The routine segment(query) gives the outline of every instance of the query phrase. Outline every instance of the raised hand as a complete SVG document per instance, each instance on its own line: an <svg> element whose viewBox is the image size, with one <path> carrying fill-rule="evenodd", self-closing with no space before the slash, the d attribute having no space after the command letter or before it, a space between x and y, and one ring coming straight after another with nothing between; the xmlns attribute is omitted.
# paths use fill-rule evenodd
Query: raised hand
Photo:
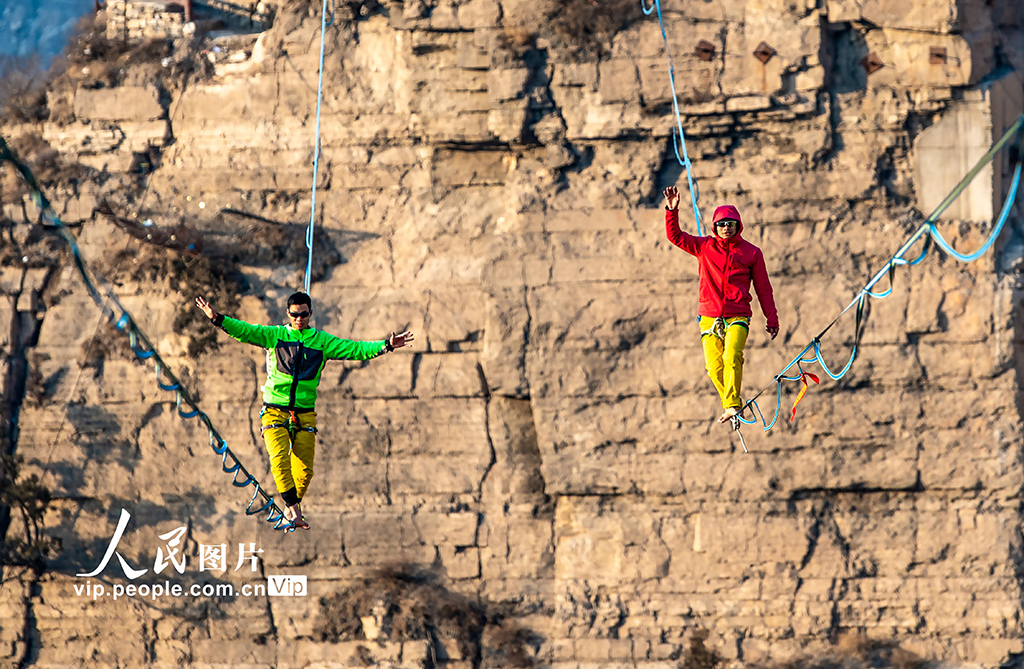
<svg viewBox="0 0 1024 669"><path fill-rule="evenodd" d="M679 193L677 188L673 186L670 186L664 189L664 195L666 199L666 207L670 210L677 210L679 203Z"/></svg>
<svg viewBox="0 0 1024 669"><path fill-rule="evenodd" d="M414 335L409 331L405 331L397 334L395 332L391 332L387 340L388 344L394 349L401 348L407 346L411 346L411 343L414 339Z"/></svg>
<svg viewBox="0 0 1024 669"><path fill-rule="evenodd" d="M196 297L196 304L204 313L207 317L212 320L216 317L217 313L207 301L201 296Z"/></svg>

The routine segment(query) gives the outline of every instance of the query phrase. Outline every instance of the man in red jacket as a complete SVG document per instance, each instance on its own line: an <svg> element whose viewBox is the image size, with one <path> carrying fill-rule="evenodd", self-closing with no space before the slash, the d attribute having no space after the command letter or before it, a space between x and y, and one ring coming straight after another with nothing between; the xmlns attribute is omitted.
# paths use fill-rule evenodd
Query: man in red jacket
<svg viewBox="0 0 1024 669"><path fill-rule="evenodd" d="M702 237L691 236L680 229L678 221L679 194L676 187L667 187L664 192L666 199L666 230L669 241L698 259L699 281L699 302L698 311L706 368L720 396L724 412L717 421L723 424L738 414L743 403L740 397L744 348L752 315L750 285L752 281L767 322L766 330L774 340L780 329L771 286L762 253L759 248L740 237L743 227L738 209L728 204L715 209L712 222L714 235Z"/></svg>

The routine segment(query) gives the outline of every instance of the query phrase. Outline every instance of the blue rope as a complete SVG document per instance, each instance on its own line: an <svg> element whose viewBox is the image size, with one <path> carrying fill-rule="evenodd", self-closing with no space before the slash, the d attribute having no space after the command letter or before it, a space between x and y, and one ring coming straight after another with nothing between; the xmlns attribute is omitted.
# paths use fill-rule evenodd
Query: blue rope
<svg viewBox="0 0 1024 669"><path fill-rule="evenodd" d="M1018 153L1024 134L1024 114L1022 114L978 162L886 263L868 282L834 320L801 351L772 381L776 388L777 402L775 416L769 425L755 400L773 385L768 385L745 403L743 409L750 406L759 418L748 419L738 416L743 424L755 424L759 419L765 432L773 428L778 418L781 405L782 381L801 381L802 375L786 376L787 372L795 366L802 372L801 364L818 363L832 380L842 379L852 366L858 351L859 336L855 333L855 342L849 359L841 372L833 373L820 354L820 338L853 307L858 306L858 320L868 298L882 299L894 292L891 282L896 266L914 266L922 262L929 250L929 241L934 240L943 251L962 262L970 262L979 258L991 248L1004 227L1016 198L1022 173L1022 165L1019 159L1015 166L1009 191L992 232L979 249L969 254L960 254L940 235L934 223L938 218L1009 141L1016 133ZM925 246L915 259L908 261L902 257L922 238ZM871 289L886 276L891 276L888 290L877 292ZM813 348L814 358L803 358Z"/></svg>
<svg viewBox="0 0 1024 669"><path fill-rule="evenodd" d="M1005 201L996 225L985 243L972 254L962 254L953 249L938 231L933 223L928 223L929 232L931 236L943 251L961 262L972 262L986 253L996 241L1005 224L1016 195L1021 175L1022 166L1019 162L1015 168L1010 191Z"/></svg>
<svg viewBox="0 0 1024 669"><path fill-rule="evenodd" d="M649 15L656 10L668 63L668 71L676 125L673 129L673 146L678 163L685 168L692 206L699 236L704 236L701 214L698 205L699 197L699 191L692 174L692 164L688 156L682 123L678 97L674 83L674 62L668 40L660 4L660 0L653 0L653 6L648 8L643 0L641 0L641 8L644 14ZM683 151L680 156L680 147Z"/></svg>
<svg viewBox="0 0 1024 669"><path fill-rule="evenodd" d="M316 210L316 195L318 175L318 167L320 152L320 134L325 46L325 33L327 25L327 0L323 0L320 45L318 86L316 112L313 172L310 221L305 237L305 241L308 251L308 257L304 280L304 292L309 293L313 258L313 251L314 229ZM334 21L334 9L332 4L331 25Z"/></svg>
<svg viewBox="0 0 1024 669"><path fill-rule="evenodd" d="M273 529L294 531L294 524L284 518L283 512L274 502L273 498L265 493L257 480L245 468L229 448L206 414L202 412L157 353L154 347L108 286L104 286L108 299L120 310L120 316L105 304L101 295L91 278L74 236L56 214L31 170L19 160L2 136L0 136L0 164L7 162L11 164L27 184L34 202L40 210L42 218L57 228L71 250L73 261L90 295L110 321L120 332L127 332L131 349L141 361L153 360L157 384L162 390L175 392L177 413L183 418L198 417L207 428L211 446L217 455L222 455L222 468L233 475L232 484L237 487L255 486L253 496L246 508L247 515L254 515L268 509L270 513L265 520L273 525ZM250 510L259 497L265 502L258 510ZM236 464L229 470L226 466L226 459L229 455ZM161 379L165 377L171 382L165 384ZM238 478L240 472L244 477L241 483ZM191 411L182 411L183 404Z"/></svg>

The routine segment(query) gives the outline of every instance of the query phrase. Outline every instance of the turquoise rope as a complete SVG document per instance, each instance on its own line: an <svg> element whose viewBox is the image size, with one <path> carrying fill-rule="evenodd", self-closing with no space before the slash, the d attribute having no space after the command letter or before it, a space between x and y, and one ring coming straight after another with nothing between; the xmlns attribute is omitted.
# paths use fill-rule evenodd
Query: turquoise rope
<svg viewBox="0 0 1024 669"><path fill-rule="evenodd" d="M889 296L893 290L892 284L886 291L875 292L870 289L887 275L891 275L895 266L914 266L923 261L929 249L928 242L933 239L943 251L962 262L970 262L979 258L991 248L1004 227L1016 198L1022 173L1022 165L1019 159L1015 166L1010 188L992 232L979 249L969 254L962 254L953 249L937 230L934 223L938 218L959 196L981 171L1016 134L1018 154L1024 134L1024 114L1022 114L964 177L876 274L868 282L825 330L812 340L773 380L777 390L777 404L774 419L768 424L755 400L773 385L768 385L745 403L741 411L750 406L758 415L764 431L771 430L778 418L781 405L782 381L799 381L802 377L785 375L795 365L799 368L800 363L818 363L830 378L838 381L848 372L856 358L858 346L854 345L850 358L840 372L834 374L822 358L820 351L820 337L855 305L863 306L868 297L879 299ZM914 260L908 261L902 257L923 237L926 245ZM743 424L755 424L758 419L747 419L737 416ZM814 358L804 358L805 353L813 349Z"/></svg>
<svg viewBox="0 0 1024 669"><path fill-rule="evenodd" d="M1015 199L1021 175L1022 166L1019 162L1015 168L1010 191L1001 211L997 224L984 244L972 254L962 254L953 249L938 231L933 223L928 224L929 233L942 250L954 258L962 262L972 262L986 253L995 242L1002 230L1008 218L1009 212Z"/></svg>
<svg viewBox="0 0 1024 669"><path fill-rule="evenodd" d="M641 8L644 14L649 15L656 10L667 59L669 78L676 124L673 130L673 146L677 161L685 168L692 206L699 236L704 236L701 214L698 205L699 197L699 189L692 175L692 164L688 156L682 124L678 97L674 83L674 62L668 40L660 4L660 0L655 0L653 5L650 9L645 5L644 0L641 0ZM683 150L680 157L680 146Z"/></svg>
<svg viewBox="0 0 1024 669"><path fill-rule="evenodd" d="M0 163L9 162L24 180L29 188L33 201L39 209L44 220L56 227L69 246L74 263L90 295L104 313L120 332L127 332L131 349L140 360L153 360L157 384L161 389L174 392L177 413L183 418L198 417L208 430L211 446L217 455L222 455L222 469L229 454L237 466L231 469L233 486L239 487L254 486L255 491L245 510L247 515L253 515L269 509L266 521L272 524L274 530L294 531L294 524L286 520L282 511L274 502L273 498L264 492L257 479L244 468L215 428L207 415L203 413L167 366L143 332L139 329L131 315L123 306L109 287L104 286L107 296L120 312L120 316L104 304L103 298L90 276L74 236L56 214L31 170L16 156L3 137L0 135ZM251 510L259 497L265 502L259 509ZM182 410L183 403L191 410L186 412ZM170 383L163 383L165 377ZM239 472L243 478L239 482Z"/></svg>
<svg viewBox="0 0 1024 669"><path fill-rule="evenodd" d="M309 293L313 258L313 246L316 209L316 197L320 151L320 137L321 115L325 50L325 35L326 27L334 22L334 9L332 4L332 17L329 25L326 19L327 0L323 0L320 45L318 86L316 110L313 174L311 200L311 213L309 225L304 239L308 250L308 257L304 280L304 292Z"/></svg>

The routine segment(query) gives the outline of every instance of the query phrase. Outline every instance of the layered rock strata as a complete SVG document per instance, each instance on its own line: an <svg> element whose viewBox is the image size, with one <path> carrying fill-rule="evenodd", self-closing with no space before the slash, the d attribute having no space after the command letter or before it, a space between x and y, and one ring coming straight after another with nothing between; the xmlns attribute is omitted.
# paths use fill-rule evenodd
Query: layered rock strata
<svg viewBox="0 0 1024 669"><path fill-rule="evenodd" d="M461 652L454 635L427 640L385 631L370 610L348 637L323 638L321 602L386 565L433 565L452 591L498 608L532 637L526 645L538 664L555 667L676 667L686 659L694 634L729 664L766 663L816 651L850 630L954 663L994 667L1021 648L1019 329L1020 210L992 254L966 266L934 253L915 269L899 270L891 297L871 302L857 361L843 381L813 386L793 422L786 420L797 386L788 384L774 430L744 429L749 453L720 425L695 326L697 264L665 239L659 190L685 181L671 148L672 106L659 24L624 3L608 34L579 31L614 3L569 2L541 23L535 3L472 1L346 4L327 37L317 204L316 328L364 340L406 327L418 334L414 352L327 367L320 393L318 468L305 509L315 530L284 535L241 513L249 495L228 485L200 427L176 417L173 403L103 321L65 256L58 268L34 258L3 270L6 365L36 371L37 395L4 387L19 411L15 447L56 497L48 528L65 543L42 577L3 588L1 635L8 661L40 664L323 666L497 666L498 637L484 635L476 655ZM783 331L770 343L757 311L746 355L745 392L761 390L829 322L1021 110L1021 11L1013 2L733 2L664 2L687 141L705 212L721 202L739 206L748 238L766 252ZM91 211L102 196L160 230L184 221L212 247L238 245L237 316L253 322L279 322L285 296L302 284L314 141L319 5L290 4L258 39L223 36L204 76L195 68L175 87L164 79L128 76L120 87L75 90L70 120L7 132L34 134L97 177L55 197L65 218L85 221L78 232L84 256L115 279L115 291L248 468L271 485L258 428L262 351L226 340L196 356L176 321L192 308L184 276L133 271L152 249ZM244 585L281 572L308 576L308 596L91 601L75 591L106 550L122 507L133 515L118 550L132 566L152 569L164 534L186 525L184 582ZM1010 164L1000 157L941 226L960 249L983 241L1008 186ZM260 571L198 572L198 545L262 547ZM822 339L822 354L836 370L850 354L854 323L848 316ZM256 220L286 234L270 248L239 233ZM21 249L34 249L21 206L7 205ZM102 583L128 584L113 561Z"/></svg>

